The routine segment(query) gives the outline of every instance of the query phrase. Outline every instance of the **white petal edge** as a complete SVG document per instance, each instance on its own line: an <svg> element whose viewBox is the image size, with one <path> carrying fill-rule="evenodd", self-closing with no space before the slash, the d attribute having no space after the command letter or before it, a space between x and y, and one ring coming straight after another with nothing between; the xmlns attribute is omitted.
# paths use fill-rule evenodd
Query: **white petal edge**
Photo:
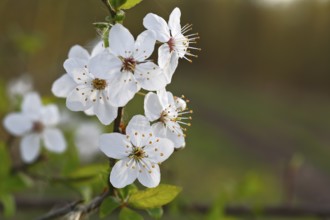
<svg viewBox="0 0 330 220"><path fill-rule="evenodd" d="M150 124L150 123L146 117L142 115L136 115L131 119L126 128L126 134L129 135L131 141L133 145L137 147L141 147L145 146L149 139L150 135L151 133L152 135L152 130Z"/></svg>
<svg viewBox="0 0 330 220"><path fill-rule="evenodd" d="M159 185L160 181L160 169L158 164L152 164L154 165L149 164L148 166L148 170L139 164L141 172L138 177L139 182L146 187L151 188L153 188Z"/></svg>
<svg viewBox="0 0 330 220"><path fill-rule="evenodd" d="M165 20L157 15L152 13L149 13L144 17L143 22L144 27L148 30L154 31L156 37L156 41L157 40L164 43L169 41L170 37L170 32L167 24Z"/></svg>
<svg viewBox="0 0 330 220"><path fill-rule="evenodd" d="M43 138L45 146L48 150L57 153L61 153L65 151L66 147L66 142L63 134L59 129L53 128L48 128L44 130L43 134Z"/></svg>
<svg viewBox="0 0 330 220"><path fill-rule="evenodd" d="M90 56L88 51L79 45L74 45L70 50L68 56L70 58L85 60L87 62Z"/></svg>
<svg viewBox="0 0 330 220"><path fill-rule="evenodd" d="M23 137L20 143L20 150L21 156L24 162L29 163L31 163L36 160L40 152L40 135L35 133L31 133Z"/></svg>
<svg viewBox="0 0 330 220"><path fill-rule="evenodd" d="M144 108L145 116L147 117L150 122L154 121L160 118L163 111L163 107L160 102L159 97L154 93L150 92L145 96L144 103Z"/></svg>
<svg viewBox="0 0 330 220"><path fill-rule="evenodd" d="M135 43L135 47L134 56L135 60L139 61L143 61L150 57L154 50L155 45L156 41L155 37L154 32L150 31L151 30L147 30L143 32L137 37L137 39Z"/></svg>
<svg viewBox="0 0 330 220"><path fill-rule="evenodd" d="M128 55L127 51L129 51L133 52L134 48L134 38L127 28L120 24L115 24L111 29L109 35L110 46L110 50L117 56L127 57Z"/></svg>
<svg viewBox="0 0 330 220"><path fill-rule="evenodd" d="M128 139L127 139L125 135L118 133L111 133L109 134L102 134L99 138L99 147L102 152L107 156L110 158L119 159L123 159L128 157L130 152L126 152L132 148L132 146Z"/></svg>
<svg viewBox="0 0 330 220"><path fill-rule="evenodd" d="M33 122L25 115L21 113L11 113L5 117L3 123L3 124L7 131L13 135L18 136L20 136L27 132L31 130L33 126Z"/></svg>
<svg viewBox="0 0 330 220"><path fill-rule="evenodd" d="M24 97L22 105L22 109L23 113L28 115L35 119L38 117L40 109L42 106L41 99L38 93L34 92L33 92L26 94Z"/></svg>
<svg viewBox="0 0 330 220"><path fill-rule="evenodd" d="M119 160L111 170L110 179L111 184L116 188L122 188L133 183L136 179L138 174L138 170L136 166L136 164L134 160ZM135 167L134 169L132 168Z"/></svg>
<svg viewBox="0 0 330 220"><path fill-rule="evenodd" d="M74 81L68 74L64 74L53 83L52 88L51 90L54 95L61 98L66 98L69 94L75 87L77 85Z"/></svg>
<svg viewBox="0 0 330 220"><path fill-rule="evenodd" d="M171 31L172 36L174 36L174 37L179 34L181 34L181 26L180 22L181 16L181 12L179 8L177 6L172 12L170 15L168 24Z"/></svg>

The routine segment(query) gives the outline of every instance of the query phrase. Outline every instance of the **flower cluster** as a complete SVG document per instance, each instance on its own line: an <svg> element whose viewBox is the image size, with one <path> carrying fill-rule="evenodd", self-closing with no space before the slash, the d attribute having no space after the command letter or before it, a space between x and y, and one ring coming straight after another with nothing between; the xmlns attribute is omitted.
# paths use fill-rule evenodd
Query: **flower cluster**
<svg viewBox="0 0 330 220"><path fill-rule="evenodd" d="M149 92L145 97L144 106L145 116L140 115L134 116L128 124L124 133L102 134L99 140L99 147L107 156L119 160L111 170L110 181L114 187L121 188L132 183L137 179L146 187L156 187L160 181L159 165L171 155L175 148L181 148L185 146L185 138L183 125L191 125L185 121L192 119L185 114L191 113L187 108L186 101L173 95L164 89L171 81L178 64L179 57L189 60L188 56L195 56L189 51L196 48L191 46L198 37L197 34L185 35L191 29L191 25L181 26L180 22L181 12L176 7L171 14L168 23L162 18L154 14L150 13L144 18L143 23L146 29L135 39L126 27L120 24L116 24L111 27L107 41L110 46L105 48L101 42L97 44L90 54L83 48L77 45L71 48L68 58L64 63L64 67L67 73L57 80L53 85L52 91L56 96L66 98L66 106L73 111L83 111L89 115L96 115L102 124L109 125L117 118L119 108L123 107L142 89ZM163 44L158 48L158 64L154 63L150 58L154 50L157 41Z"/></svg>
<svg viewBox="0 0 330 220"><path fill-rule="evenodd" d="M89 115L95 115L103 125L109 125L118 117L119 113L138 92L145 95L144 104L144 115L133 116L129 123L123 128L121 133L102 134L98 141L99 149L109 157L118 160L110 172L110 183L117 188L121 188L133 183L137 178L142 185L149 187L156 187L160 181L160 164L171 156L175 149L183 148L185 144L185 126L190 126L191 117L188 115L193 112L187 109L187 100L175 96L170 92L166 91L166 86L171 83L173 75L181 58L191 61L188 57L193 55L190 50L199 49L192 46L198 38L198 34L185 34L191 30L191 25L181 26L180 22L181 12L176 7L171 14L168 22L157 15L150 13L143 19L143 24L146 29L135 39L126 27L121 24L115 24L110 27L107 40L97 43L91 52L78 45L72 47L64 64L65 74L55 81L52 87L53 94L58 97L66 98L66 107L72 111L81 111ZM14 113L7 116L4 121L5 126L12 134L22 136L21 147L22 157L25 162L31 162L35 160L39 152L41 138L46 148L55 152L64 152L66 145L62 133L54 127L59 121L58 111L55 105L42 106L39 96L34 92L25 96L21 113ZM151 58L157 42L161 43L158 49L158 61L156 64ZM82 145L86 142L95 145L87 139ZM96 135L100 132L95 130Z"/></svg>

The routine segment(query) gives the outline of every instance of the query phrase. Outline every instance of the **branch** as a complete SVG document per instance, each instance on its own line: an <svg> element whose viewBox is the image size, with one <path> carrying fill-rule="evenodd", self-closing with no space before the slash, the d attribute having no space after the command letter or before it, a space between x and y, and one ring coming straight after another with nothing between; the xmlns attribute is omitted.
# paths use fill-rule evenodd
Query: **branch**
<svg viewBox="0 0 330 220"><path fill-rule="evenodd" d="M69 204L69 205L56 209L41 217L36 220L50 220L67 215L71 213L78 213L80 217L87 215L98 208L99 208L105 198L110 195L110 191L107 191L105 192L99 196L95 197L91 202L86 205L82 205L80 204L84 201L77 201Z"/></svg>

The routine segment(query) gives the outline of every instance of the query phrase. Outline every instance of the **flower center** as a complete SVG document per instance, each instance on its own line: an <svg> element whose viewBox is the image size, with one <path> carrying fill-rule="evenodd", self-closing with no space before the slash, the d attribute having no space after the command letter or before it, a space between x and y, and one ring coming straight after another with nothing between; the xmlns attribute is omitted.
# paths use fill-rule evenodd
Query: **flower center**
<svg viewBox="0 0 330 220"><path fill-rule="evenodd" d="M95 78L92 82L92 84L94 88L94 89L99 90L104 90L106 88L107 84L107 82L103 79Z"/></svg>
<svg viewBox="0 0 330 220"><path fill-rule="evenodd" d="M130 58L121 58L121 59L123 63L121 70L121 71L125 71L134 73L136 66L137 62L135 61L133 57L128 57Z"/></svg>
<svg viewBox="0 0 330 220"><path fill-rule="evenodd" d="M173 107L175 106L170 105L166 108L165 108L161 114L160 121L164 123L171 121L176 121L176 120L178 116L178 111Z"/></svg>
<svg viewBox="0 0 330 220"><path fill-rule="evenodd" d="M146 157L145 151L141 148L139 147L135 147L133 150L131 155L130 155L134 160L138 161Z"/></svg>
<svg viewBox="0 0 330 220"><path fill-rule="evenodd" d="M169 47L170 53L175 50L175 42L174 38L171 37L167 43Z"/></svg>
<svg viewBox="0 0 330 220"><path fill-rule="evenodd" d="M33 132L40 133L44 130L44 126L43 123L42 123L38 121L37 121L33 123L33 127L32 128Z"/></svg>

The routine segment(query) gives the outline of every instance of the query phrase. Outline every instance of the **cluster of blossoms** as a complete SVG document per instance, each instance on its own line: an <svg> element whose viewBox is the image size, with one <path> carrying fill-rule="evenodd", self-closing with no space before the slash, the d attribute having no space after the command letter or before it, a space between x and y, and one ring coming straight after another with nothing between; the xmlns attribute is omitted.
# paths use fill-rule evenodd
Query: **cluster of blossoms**
<svg viewBox="0 0 330 220"><path fill-rule="evenodd" d="M66 73L54 82L52 89L53 94L58 97L66 98L66 107L72 111L82 111L89 115L95 115L103 125L110 125L118 116L118 109L123 107L142 89L148 92L145 96L144 105L145 116L137 115L132 118L122 133L101 134L98 145L101 151L111 158L119 160L111 170L110 181L114 187L121 188L132 183L137 179L146 187L156 187L160 181L160 175L159 164L168 159L174 150L185 146L185 138L183 125L191 125L184 121L192 118L185 115L191 113L187 108L187 102L182 98L176 97L170 92L166 91L166 87L171 81L178 64L180 57L190 61L189 56L195 56L189 51L197 48L191 46L198 38L197 34L185 35L191 29L191 25L181 26L180 22L181 12L176 7L171 14L168 23L162 18L150 12L143 20L143 24L146 29L135 40L131 33L122 24L116 24L111 27L108 40L110 46L105 49L103 42L99 42L90 53L82 47L77 45L72 47L64 64ZM59 152L65 149L63 138L58 131L47 127L53 125L58 122L44 120L42 112L28 124L25 129L15 130L13 125L26 119L19 115L10 115L5 119L5 124L9 131L17 135L23 135L28 129L30 133L22 141L22 156L25 161L33 161L39 147L32 150L31 145L39 146L37 137L43 136L46 148ZM163 43L158 49L158 64L154 63L150 58L154 51L156 42ZM43 107L39 104L34 107L44 112ZM54 108L49 113L58 113ZM56 137L56 148L52 142ZM29 154L23 153L27 151L34 151ZM23 112L25 115L25 108L23 103Z"/></svg>

